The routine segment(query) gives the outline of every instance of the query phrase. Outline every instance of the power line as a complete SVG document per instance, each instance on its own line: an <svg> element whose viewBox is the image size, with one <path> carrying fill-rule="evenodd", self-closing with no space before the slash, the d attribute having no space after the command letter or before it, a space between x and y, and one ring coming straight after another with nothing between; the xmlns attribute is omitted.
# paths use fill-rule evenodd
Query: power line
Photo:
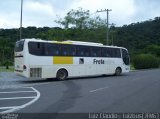
<svg viewBox="0 0 160 119"><path fill-rule="evenodd" d="M109 23L108 19L109 11L113 11L110 9L106 9L102 10L102 9L99 11L98 9L97 12L105 12L107 13L107 29L106 40L106 44L109 45L109 39L108 41L109 35L109 27L108 29Z"/></svg>

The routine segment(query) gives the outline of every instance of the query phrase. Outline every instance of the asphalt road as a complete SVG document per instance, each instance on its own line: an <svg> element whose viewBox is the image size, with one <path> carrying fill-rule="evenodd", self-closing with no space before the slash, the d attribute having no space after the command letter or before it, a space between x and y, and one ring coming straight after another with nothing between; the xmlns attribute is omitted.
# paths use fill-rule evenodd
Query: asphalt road
<svg viewBox="0 0 160 119"><path fill-rule="evenodd" d="M0 73L0 113L7 111L17 113L69 113L90 113L94 112L98 113L99 112L110 113L114 112L115 113L123 113L121 112L133 113L160 112L160 69L154 69L152 70L147 70L131 72L127 74L120 76L105 76L81 78L76 78L70 79L66 81L56 81L55 79L51 79L43 81L29 81L25 78L19 77L12 73ZM6 108L10 106L12 108Z"/></svg>

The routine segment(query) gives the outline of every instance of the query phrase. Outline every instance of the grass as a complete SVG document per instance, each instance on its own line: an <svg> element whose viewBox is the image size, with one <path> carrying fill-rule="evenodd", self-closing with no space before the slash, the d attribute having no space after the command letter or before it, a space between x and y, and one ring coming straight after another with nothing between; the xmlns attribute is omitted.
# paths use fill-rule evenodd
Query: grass
<svg viewBox="0 0 160 119"><path fill-rule="evenodd" d="M134 68L133 64L130 65L130 70L135 70L135 66Z"/></svg>
<svg viewBox="0 0 160 119"><path fill-rule="evenodd" d="M7 70L5 66L0 66L0 72L13 72L14 70L14 66L9 66L9 70L8 68Z"/></svg>

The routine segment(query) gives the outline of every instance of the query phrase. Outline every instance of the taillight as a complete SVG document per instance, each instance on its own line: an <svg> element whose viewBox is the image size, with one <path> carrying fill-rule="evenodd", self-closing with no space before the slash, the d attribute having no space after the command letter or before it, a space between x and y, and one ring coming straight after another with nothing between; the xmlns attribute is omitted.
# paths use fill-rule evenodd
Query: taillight
<svg viewBox="0 0 160 119"><path fill-rule="evenodd" d="M27 69L26 65L23 65L23 70L26 70Z"/></svg>

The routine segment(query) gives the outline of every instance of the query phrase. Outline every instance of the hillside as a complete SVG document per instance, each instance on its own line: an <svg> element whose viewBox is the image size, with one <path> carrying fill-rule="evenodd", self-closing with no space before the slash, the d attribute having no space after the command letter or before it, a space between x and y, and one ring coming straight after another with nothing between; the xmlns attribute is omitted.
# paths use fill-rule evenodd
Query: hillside
<svg viewBox="0 0 160 119"><path fill-rule="evenodd" d="M160 17L156 17L154 20L150 20L138 23L134 23L129 25L125 25L121 27L111 27L110 30L110 44L112 43L112 39L113 39L113 43L114 45L126 47L132 53L143 52L145 47L152 45L156 45L160 46ZM23 28L22 32L23 30L22 38L37 38L49 40L59 40L59 41L67 39L74 40L85 41L98 42L105 43L106 39L106 29L105 27L91 28L80 29L76 28L70 28L64 29L56 27L54 28L45 27L41 28L31 27L26 27L28 28ZM14 46L15 42L19 39L19 29L0 29L0 64L3 64L4 61L8 60L13 63L13 58Z"/></svg>
<svg viewBox="0 0 160 119"><path fill-rule="evenodd" d="M124 27L117 28L118 36L118 38L116 42L117 45L121 45L126 47L132 51L142 50L143 49L149 45L154 45L152 44L160 45L160 17L157 17L153 20L151 20L139 23L134 23L127 26L128 25L122 26Z"/></svg>

